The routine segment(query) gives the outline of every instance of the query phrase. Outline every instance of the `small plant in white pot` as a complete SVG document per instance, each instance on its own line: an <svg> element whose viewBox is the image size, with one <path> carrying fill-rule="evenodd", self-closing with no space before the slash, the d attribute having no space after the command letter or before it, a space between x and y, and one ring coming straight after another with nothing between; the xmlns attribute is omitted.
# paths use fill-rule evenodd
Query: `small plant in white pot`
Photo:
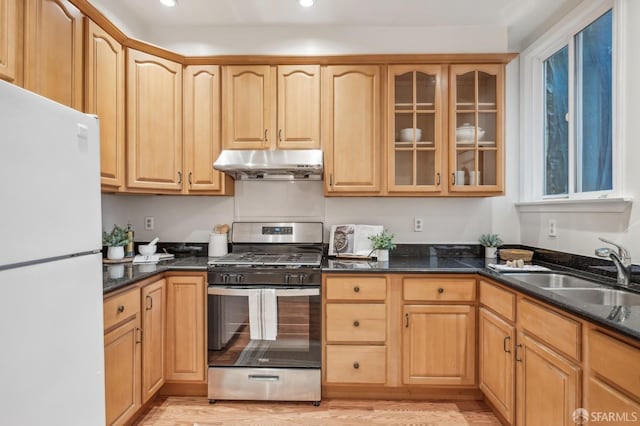
<svg viewBox="0 0 640 426"><path fill-rule="evenodd" d="M368 238L372 241L372 253L375 249L376 253L377 261L383 261L385 262L389 260L389 250L395 249L397 247L393 242L394 234L390 234L387 230L383 230L381 233L369 236Z"/></svg>
<svg viewBox="0 0 640 426"><path fill-rule="evenodd" d="M102 241L103 245L108 247L107 258L113 260L124 259L124 248L129 242L127 230L114 224L113 229L109 232L104 231Z"/></svg>
<svg viewBox="0 0 640 426"><path fill-rule="evenodd" d="M497 248L503 244L502 240L498 234L482 234L479 240L480 244L485 247L485 258L497 258Z"/></svg>

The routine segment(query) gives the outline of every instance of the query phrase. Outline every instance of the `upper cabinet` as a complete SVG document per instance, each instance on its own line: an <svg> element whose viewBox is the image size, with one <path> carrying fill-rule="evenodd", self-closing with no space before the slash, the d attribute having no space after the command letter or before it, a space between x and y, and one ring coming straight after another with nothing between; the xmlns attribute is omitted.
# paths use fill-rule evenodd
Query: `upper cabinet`
<svg viewBox="0 0 640 426"><path fill-rule="evenodd" d="M284 149L320 148L320 65L309 65L303 66L291 65L289 66L278 66L277 101L277 135L276 144L277 148Z"/></svg>
<svg viewBox="0 0 640 426"><path fill-rule="evenodd" d="M226 175L213 169L212 165L220 153L221 147L220 118L220 66L187 66L184 70L184 170L186 174L186 181L183 192L188 193L224 194L229 196L233 191L233 184L230 178Z"/></svg>
<svg viewBox="0 0 640 426"><path fill-rule="evenodd" d="M127 187L131 189L140 189L146 192L158 190L163 191L181 191L183 186L182 151L182 65L178 63L132 49L127 50L127 79L126 83L127 101Z"/></svg>
<svg viewBox="0 0 640 426"><path fill-rule="evenodd" d="M330 195L342 194L349 195L355 193L365 195L375 195L380 193L381 188L380 101L380 67L376 65L355 65L351 66L328 66L323 70L322 91L323 148L325 157L325 194Z"/></svg>
<svg viewBox="0 0 640 426"><path fill-rule="evenodd" d="M85 39L85 84L85 112L97 115L100 120L101 170L101 182L103 191L116 191L121 190L124 184L125 160L125 108L124 52L121 45L101 28L86 18Z"/></svg>
<svg viewBox="0 0 640 426"><path fill-rule="evenodd" d="M388 164L388 192L430 193L441 192L443 148L445 144L443 138L443 114L445 110L444 102L446 98L442 92L442 65L389 65L388 70L388 128L387 142Z"/></svg>
<svg viewBox="0 0 640 426"><path fill-rule="evenodd" d="M17 10L18 0L0 0L0 78L12 82L16 80L16 49L18 44L17 21Z"/></svg>
<svg viewBox="0 0 640 426"><path fill-rule="evenodd" d="M48 98L82 111L83 93L83 50L82 15L78 9L66 0L25 0L24 61L24 87Z"/></svg>
<svg viewBox="0 0 640 426"><path fill-rule="evenodd" d="M490 64L486 65L451 65L450 70L450 93L449 126L450 170L449 191L460 193L486 192L491 193L502 193L504 189L503 162L503 82L504 65L500 64Z"/></svg>
<svg viewBox="0 0 640 426"><path fill-rule="evenodd" d="M224 68L222 99L223 105L223 145L225 149L265 149L269 147L270 138L274 138L273 131L274 126L272 113L275 109L274 85L272 81L270 65L263 66L228 66Z"/></svg>
<svg viewBox="0 0 640 426"><path fill-rule="evenodd" d="M320 147L320 67L316 65L290 65L273 67L265 64L256 66L224 66L222 95L223 103L223 144L225 149L296 149Z"/></svg>

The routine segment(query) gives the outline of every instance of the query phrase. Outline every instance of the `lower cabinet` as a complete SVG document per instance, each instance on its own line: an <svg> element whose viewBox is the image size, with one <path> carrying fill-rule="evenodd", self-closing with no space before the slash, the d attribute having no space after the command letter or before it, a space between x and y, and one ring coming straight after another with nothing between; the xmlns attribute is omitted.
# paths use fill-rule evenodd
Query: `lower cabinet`
<svg viewBox="0 0 640 426"><path fill-rule="evenodd" d="M167 281L167 311L166 348L166 380L176 382L197 382L204 383L206 379L206 355L205 332L206 275L202 273L196 273L192 275L168 276Z"/></svg>
<svg viewBox="0 0 640 426"><path fill-rule="evenodd" d="M165 365L164 361L165 349L166 300L166 279L161 279L145 286L141 289L143 341L142 346L142 403L146 403L162 386L165 380Z"/></svg>
<svg viewBox="0 0 640 426"><path fill-rule="evenodd" d="M106 419L106 425L116 425L125 424L129 419L141 406L141 334L139 308L140 290L136 288L125 293L106 299L104 303L105 334L104 338Z"/></svg>

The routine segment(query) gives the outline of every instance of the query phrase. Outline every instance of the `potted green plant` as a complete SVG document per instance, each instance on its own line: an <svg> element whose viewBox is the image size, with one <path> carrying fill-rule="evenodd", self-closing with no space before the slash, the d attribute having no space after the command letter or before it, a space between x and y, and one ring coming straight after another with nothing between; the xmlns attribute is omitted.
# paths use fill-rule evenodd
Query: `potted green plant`
<svg viewBox="0 0 640 426"><path fill-rule="evenodd" d="M498 234L482 234L479 239L480 244L485 247L485 258L497 258L497 248L504 243Z"/></svg>
<svg viewBox="0 0 640 426"><path fill-rule="evenodd" d="M116 260L124 258L124 248L129 242L127 230L114 224L113 229L109 232L104 231L102 241L103 245L108 247L107 254L108 259Z"/></svg>
<svg viewBox="0 0 640 426"><path fill-rule="evenodd" d="M393 242L394 234L390 234L385 228L383 231L377 234L368 237L372 242L372 253L375 249L376 253L377 261L385 261L385 262L389 260L389 250L397 248Z"/></svg>

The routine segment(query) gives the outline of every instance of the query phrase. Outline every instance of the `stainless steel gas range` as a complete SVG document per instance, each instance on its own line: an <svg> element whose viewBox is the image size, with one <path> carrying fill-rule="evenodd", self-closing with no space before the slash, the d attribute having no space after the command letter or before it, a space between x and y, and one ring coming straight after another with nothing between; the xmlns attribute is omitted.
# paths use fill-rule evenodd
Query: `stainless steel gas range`
<svg viewBox="0 0 640 426"><path fill-rule="evenodd" d="M321 398L321 297L320 293L321 275L320 268L323 246L323 224L318 222L276 223L234 222L231 229L232 253L218 258L210 258L208 276L208 396L210 403L219 400L262 400L311 401L318 405Z"/></svg>

